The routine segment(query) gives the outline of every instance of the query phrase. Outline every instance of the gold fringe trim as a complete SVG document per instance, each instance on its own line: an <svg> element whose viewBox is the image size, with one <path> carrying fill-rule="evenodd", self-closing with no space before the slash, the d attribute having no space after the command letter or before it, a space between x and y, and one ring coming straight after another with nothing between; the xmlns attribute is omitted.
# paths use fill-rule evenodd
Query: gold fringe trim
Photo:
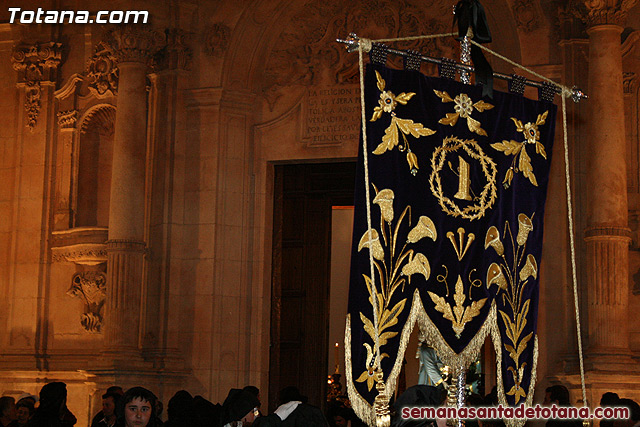
<svg viewBox="0 0 640 427"><path fill-rule="evenodd" d="M473 338L461 353L456 353L446 342L435 325L428 316L420 302L420 312L418 318L419 326L425 337L425 342L435 349L442 362L446 365L450 366L457 372L462 367L466 368L472 364L477 358L486 339L495 325L497 325L497 309L494 301L491 306L489 313L483 324Z"/></svg>
<svg viewBox="0 0 640 427"><path fill-rule="evenodd" d="M351 358L351 333L350 314L347 314L345 332L345 369L347 392L352 408L358 417L369 426L375 426L375 413L372 405L371 405L357 392L353 380Z"/></svg>
<svg viewBox="0 0 640 427"><path fill-rule="evenodd" d="M504 407L510 406L509 405L506 400L506 395L504 390L504 386L502 374L502 346L498 328L496 322L495 329L493 327L492 330L491 335L494 347L496 351L497 383L498 401ZM525 407L531 407L532 405L537 376L538 348L538 338L536 333L534 341L533 368L531 374L530 384L525 403ZM527 419L514 419L504 419L505 425L508 427L521 427L526 423Z"/></svg>
<svg viewBox="0 0 640 427"><path fill-rule="evenodd" d="M454 352L444 339L427 314L422 303L419 292L416 288L414 292L411 310L402 331L397 355L391 372L385 384L385 395L392 396L396 389L396 384L402 365L402 361L414 326L417 321L425 337L425 341L436 350L437 354L444 363L457 369L462 366L467 367L476 360L487 336L494 328L497 332L497 312L495 302L493 302L488 315L480 329L464 350L459 354ZM347 390L351 405L357 416L370 426L376 427L376 420L374 408L357 392L353 380L351 358L351 332L350 315L347 315L345 333L345 369Z"/></svg>

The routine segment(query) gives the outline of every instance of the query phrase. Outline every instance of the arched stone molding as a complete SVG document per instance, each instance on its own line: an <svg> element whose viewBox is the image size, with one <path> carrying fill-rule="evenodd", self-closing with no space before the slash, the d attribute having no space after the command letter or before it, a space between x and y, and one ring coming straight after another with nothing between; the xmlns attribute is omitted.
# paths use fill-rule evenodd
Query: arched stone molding
<svg viewBox="0 0 640 427"><path fill-rule="evenodd" d="M77 147L74 151L75 164L74 183L75 194L72 205L75 213L74 218L74 226L101 226L106 227L108 223L113 143L113 136L116 112L116 108L109 104L100 104L90 107L84 114L80 121Z"/></svg>
<svg viewBox="0 0 640 427"><path fill-rule="evenodd" d="M56 150L55 186L54 215L54 230L65 230L76 226L79 153L80 142L96 135L108 135L108 128L114 126L108 124L109 120L104 119L97 120L92 116L104 114L105 108L115 109L116 96L110 90L100 94L91 86L94 79L82 74L73 74L60 89L55 92L57 117ZM91 135L86 133L91 130Z"/></svg>
<svg viewBox="0 0 640 427"><path fill-rule="evenodd" d="M225 63L224 88L245 88L267 101L262 111L262 121L270 120L291 108L298 100L304 85L327 84L332 85L357 81L357 54L350 53L334 40L338 37L344 38L350 30L359 32L362 37L373 38L407 36L451 32L453 17L450 2L436 1L427 3L409 0L395 2L386 0L349 2L313 0L305 3L288 0L280 1L262 0L245 11L234 30ZM509 3L505 0L484 1L493 37L492 49L504 54L517 62L521 61L519 37ZM453 57L457 55L457 42L447 39L406 43L397 46L419 50L431 55ZM495 59L495 69L509 73L513 73L512 66Z"/></svg>

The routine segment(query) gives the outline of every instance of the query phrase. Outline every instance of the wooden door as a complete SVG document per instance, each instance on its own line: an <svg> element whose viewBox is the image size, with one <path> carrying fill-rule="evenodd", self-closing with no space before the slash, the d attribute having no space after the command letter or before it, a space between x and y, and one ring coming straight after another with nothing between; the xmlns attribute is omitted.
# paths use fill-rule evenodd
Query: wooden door
<svg viewBox="0 0 640 427"><path fill-rule="evenodd" d="M282 165L275 166L273 256L272 263L272 295L269 402L271 412L278 406L278 391L287 386L295 386L309 399L309 403L324 408L327 381L329 310L331 211L333 205L352 205L355 180L355 162Z"/></svg>

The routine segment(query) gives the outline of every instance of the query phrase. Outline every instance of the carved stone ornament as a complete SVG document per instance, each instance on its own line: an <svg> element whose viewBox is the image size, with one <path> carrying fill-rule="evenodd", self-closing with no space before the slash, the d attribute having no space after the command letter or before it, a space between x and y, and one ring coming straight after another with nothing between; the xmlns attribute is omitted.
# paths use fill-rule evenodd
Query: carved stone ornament
<svg viewBox="0 0 640 427"><path fill-rule="evenodd" d="M91 132L95 132L101 135L109 136L113 135L115 123L116 109L114 106L108 104L104 104L92 108L85 116L82 121L80 128L81 134L85 134Z"/></svg>
<svg viewBox="0 0 640 427"><path fill-rule="evenodd" d="M231 33L231 29L227 25L220 23L216 23L206 28L204 35L204 50L207 55L216 58L221 58L227 50Z"/></svg>
<svg viewBox="0 0 640 427"><path fill-rule="evenodd" d="M636 4L638 0L583 0L587 10L586 22L589 27L593 26L609 24L624 26L627 18L628 11Z"/></svg>
<svg viewBox="0 0 640 427"><path fill-rule="evenodd" d="M118 77L117 58L110 46L104 42L100 42L96 47L93 55L87 65L86 75L89 81L89 90L95 95L100 98L106 95L116 95L118 86Z"/></svg>
<svg viewBox="0 0 640 427"><path fill-rule="evenodd" d="M83 243L82 244L78 244L61 247L56 247L52 248L53 262L72 262L81 265L93 266L98 265L107 261L106 243Z"/></svg>
<svg viewBox="0 0 640 427"><path fill-rule="evenodd" d="M69 110L67 111L61 111L57 113L58 125L61 129L71 129L75 127L78 119L78 110Z"/></svg>
<svg viewBox="0 0 640 427"><path fill-rule="evenodd" d="M165 40L164 34L152 30L148 27L144 25L125 25L113 29L106 34L105 38L108 45L112 50L117 58L118 62L138 62L148 64L159 49L163 47Z"/></svg>
<svg viewBox="0 0 640 427"><path fill-rule="evenodd" d="M106 299L106 276L103 272L97 271L85 271L74 275L72 279L72 284L67 293L68 295L81 298L85 305L84 312L81 316L81 324L86 331L93 333L100 333L102 325L102 315L101 311Z"/></svg>
<svg viewBox="0 0 640 427"><path fill-rule="evenodd" d="M451 33L451 5L446 2L427 2L416 0L353 0L346 9L342 0L313 0L290 16L290 21L281 27L285 30L277 37L280 42L271 51L265 67L262 92L272 107L282 93L292 86L329 85L358 82L358 64L342 45L335 43L335 38L342 38L352 31L372 39L413 36L419 34ZM456 47L455 39L448 37L426 40L416 40L402 44L402 49L415 50L432 57L452 57ZM400 58L398 64L392 62L396 58L390 58L392 65L402 67Z"/></svg>
<svg viewBox="0 0 640 427"><path fill-rule="evenodd" d="M155 56L156 69L173 70L179 69L182 70L190 70L192 63L192 51L189 45L191 41L191 36L186 32L178 28L174 28L165 30L167 43Z"/></svg>
<svg viewBox="0 0 640 427"><path fill-rule="evenodd" d="M24 44L13 47L12 59L13 67L19 74L19 80L22 82L45 81L55 81L57 68L61 61L62 43L48 42L50 43L38 43L31 45Z"/></svg>
<svg viewBox="0 0 640 427"><path fill-rule="evenodd" d="M513 4L513 10L517 26L526 32L530 32L538 27L540 19L537 12L535 2L532 0L516 0Z"/></svg>
<svg viewBox="0 0 640 427"><path fill-rule="evenodd" d="M25 88L25 109L27 117L27 126L32 132L37 124L37 118L39 114L41 106L41 85L39 81L33 82L27 82Z"/></svg>
<svg viewBox="0 0 640 427"><path fill-rule="evenodd" d="M27 120L27 126L32 132L36 125L41 106L41 81L55 81L57 68L61 61L62 43L48 42L50 43L38 43L31 45L22 44L14 47L11 60L14 68L19 74L19 82L25 85L25 109Z"/></svg>

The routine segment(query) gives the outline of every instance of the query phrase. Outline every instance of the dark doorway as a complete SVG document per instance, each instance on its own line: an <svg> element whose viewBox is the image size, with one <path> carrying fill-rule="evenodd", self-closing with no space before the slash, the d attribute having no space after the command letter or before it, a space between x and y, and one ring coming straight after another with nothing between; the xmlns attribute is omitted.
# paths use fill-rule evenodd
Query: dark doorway
<svg viewBox="0 0 640 427"><path fill-rule="evenodd" d="M355 162L275 165L273 254L272 265L272 295L269 403L271 412L278 406L278 392L286 386L295 386L309 399L309 403L324 408L326 399L329 315L331 215L332 205L353 205L355 178Z"/></svg>

